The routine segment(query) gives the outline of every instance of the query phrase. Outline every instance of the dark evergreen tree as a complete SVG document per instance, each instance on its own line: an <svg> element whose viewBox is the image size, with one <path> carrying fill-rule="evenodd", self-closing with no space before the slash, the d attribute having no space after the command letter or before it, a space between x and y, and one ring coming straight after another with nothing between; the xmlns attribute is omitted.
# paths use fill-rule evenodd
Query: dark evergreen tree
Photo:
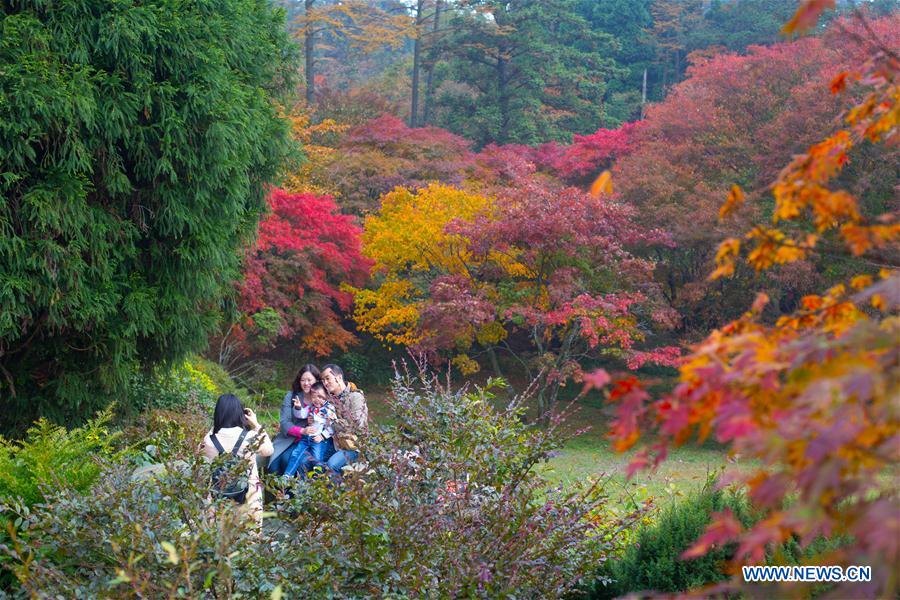
<svg viewBox="0 0 900 600"><path fill-rule="evenodd" d="M606 86L605 105L605 126L612 127L640 117L641 105L644 95L644 73L648 75L647 99L661 98L661 91L652 78L655 51L648 31L652 26L651 5L653 0L580 0L577 7L579 14L584 17L592 29L616 37L618 48L613 57L622 67L621 74L612 78Z"/></svg>
<svg viewBox="0 0 900 600"><path fill-rule="evenodd" d="M780 30L797 9L797 3L792 0L713 0L705 11L699 29L687 33L687 45L689 50L716 47L724 48L731 51L743 52L746 47L752 45L768 45L784 40Z"/></svg>
<svg viewBox="0 0 900 600"><path fill-rule="evenodd" d="M573 133L591 133L603 123L605 82L617 70L612 55L617 47L612 35L592 30L578 13L576 0L465 0L457 3L447 15L447 32L441 42L449 68L444 71L445 81L436 98L440 124L483 145L492 142L536 143L551 140L569 141Z"/></svg>
<svg viewBox="0 0 900 600"><path fill-rule="evenodd" d="M290 151L288 130L271 98L292 86L295 52L286 34L283 11L266 0L224 0L186 3L179 0L25 0L0 2L0 396L3 400L0 427L15 430L40 414L70 424L116 396L135 368L172 360L203 347L240 266L240 251L254 231L265 206L264 193Z"/></svg>

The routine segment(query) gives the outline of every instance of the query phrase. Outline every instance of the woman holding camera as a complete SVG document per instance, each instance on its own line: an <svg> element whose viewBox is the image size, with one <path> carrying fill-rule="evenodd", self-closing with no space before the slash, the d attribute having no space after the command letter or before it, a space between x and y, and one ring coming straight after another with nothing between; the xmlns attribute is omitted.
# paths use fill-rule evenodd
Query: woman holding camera
<svg viewBox="0 0 900 600"><path fill-rule="evenodd" d="M243 502L238 502L238 510L252 516L261 526L263 503L262 488L256 462L256 456L264 457L271 456L274 450L271 440L261 427L253 410L242 406L240 400L232 394L225 394L219 397L214 412L214 422L212 430L205 436L201 446L201 454L212 460L226 452L233 452L247 461L247 492Z"/></svg>

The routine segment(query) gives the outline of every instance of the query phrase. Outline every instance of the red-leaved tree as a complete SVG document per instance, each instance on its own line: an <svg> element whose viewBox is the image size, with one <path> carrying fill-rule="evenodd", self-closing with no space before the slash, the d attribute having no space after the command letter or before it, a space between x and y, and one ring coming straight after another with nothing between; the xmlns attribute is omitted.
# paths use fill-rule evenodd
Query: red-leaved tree
<svg viewBox="0 0 900 600"><path fill-rule="evenodd" d="M401 120L390 115L384 115L348 131L322 174L329 186L337 191L337 201L344 210L356 214L363 214L377 209L382 195L399 186L418 188L436 181L453 184L460 183L472 158L468 142L462 138L437 127L410 128Z"/></svg>
<svg viewBox="0 0 900 600"><path fill-rule="evenodd" d="M361 254L360 230L351 216L340 213L331 197L308 194L292 194L275 188L269 197L270 215L259 224L257 244L246 253L238 306L241 316L220 342L220 361L229 364L245 355L246 351L270 348L277 342L292 341L305 350L321 356L338 349L346 349L355 339L354 334L343 326L344 313L350 309L352 295L339 289L341 284L361 285L367 280L369 263Z"/></svg>
<svg viewBox="0 0 900 600"><path fill-rule="evenodd" d="M571 144L565 145L553 141L532 147L515 144L505 144L502 148L519 155L533 164L536 170L551 175L566 184L585 187L603 171L609 169L616 160L626 155L633 150L636 133L640 129L641 122L624 123L617 129L599 129L594 133L586 135L575 135ZM490 151L492 145L485 148Z"/></svg>
<svg viewBox="0 0 900 600"><path fill-rule="evenodd" d="M715 243L765 218L756 201L763 199L784 163L836 127L841 99L822 93L837 74L862 61L860 45L834 27L825 35L750 49L746 55L726 54L694 57L685 81L675 86L663 102L651 106L635 134L634 149L617 160L613 171L618 192L639 210L639 220L648 227L662 227L674 235L675 248L655 247L652 256L661 264L656 274L671 305L683 315L683 326L690 332L702 333L740 315L758 280L752 269L739 268L731 281L706 281L713 264ZM799 261L763 277L772 301L769 313L796 308L802 296L851 272L854 262L830 257L822 261ZM893 199L896 176L894 150L868 144L855 148L841 179L865 206L876 208ZM740 185L748 201L746 208L728 222L719 222L719 205L734 184ZM884 38L892 27L889 21L873 21L871 25L878 36Z"/></svg>

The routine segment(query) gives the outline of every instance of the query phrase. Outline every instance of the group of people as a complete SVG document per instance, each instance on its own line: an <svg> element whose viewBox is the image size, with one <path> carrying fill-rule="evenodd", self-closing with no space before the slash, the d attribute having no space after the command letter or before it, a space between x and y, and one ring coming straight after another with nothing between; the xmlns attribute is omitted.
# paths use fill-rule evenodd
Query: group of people
<svg viewBox="0 0 900 600"><path fill-rule="evenodd" d="M243 457L252 463L248 473L246 498L239 504L258 519L262 511L263 490L259 475L260 468L287 478L306 474L314 469L339 477L344 467L358 460L360 438L368 432L368 410L364 394L354 385L345 381L343 370L336 364L325 365L320 371L315 365L306 364L298 372L282 403L278 433L272 440L261 426L253 410L244 407L236 396L229 394L220 396L215 408L212 428L205 437L201 446L201 453L211 460L227 452Z"/></svg>
<svg viewBox="0 0 900 600"><path fill-rule="evenodd" d="M363 394L356 386L345 381L343 370L335 364L325 365L321 371L314 365L308 364L302 367L295 378L291 390L284 396L280 416L280 431L273 443L274 449L267 468L270 472L290 477L300 473L305 473L315 466L325 466L335 473L340 473L343 467L359 458L358 438L368 432L368 408Z"/></svg>

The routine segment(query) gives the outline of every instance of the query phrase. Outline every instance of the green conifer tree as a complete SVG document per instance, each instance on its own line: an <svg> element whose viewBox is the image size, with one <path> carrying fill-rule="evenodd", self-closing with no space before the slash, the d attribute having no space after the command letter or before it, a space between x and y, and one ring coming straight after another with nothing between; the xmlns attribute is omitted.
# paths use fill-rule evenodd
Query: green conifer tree
<svg viewBox="0 0 900 600"><path fill-rule="evenodd" d="M264 194L290 152L290 137L272 99L290 87L295 53L285 30L283 11L266 0L226 0L187 2L176 0L23 0L0 2L0 372L0 428L20 429L38 414L72 424L115 397L135 368L172 360L203 346L240 265L240 250L253 233L265 205Z"/></svg>

